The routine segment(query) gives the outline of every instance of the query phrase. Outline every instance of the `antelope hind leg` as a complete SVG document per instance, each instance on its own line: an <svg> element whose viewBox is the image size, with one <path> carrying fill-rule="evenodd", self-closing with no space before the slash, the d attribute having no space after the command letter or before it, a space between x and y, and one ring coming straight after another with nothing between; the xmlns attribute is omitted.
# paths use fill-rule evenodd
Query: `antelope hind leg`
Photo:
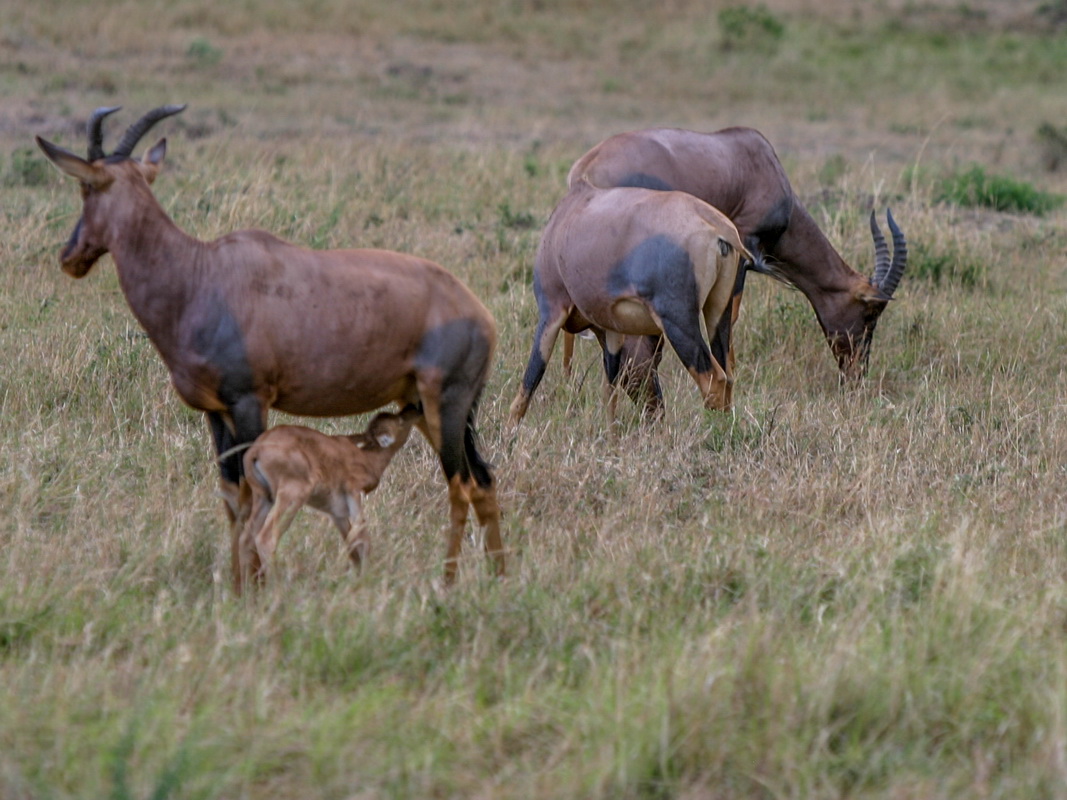
<svg viewBox="0 0 1067 800"><path fill-rule="evenodd" d="M484 528L484 548L487 558L491 561L496 575L503 577L506 573L506 559L500 531L500 518L501 514L497 499L495 482L485 487L479 486L473 478L468 485L469 497L480 526Z"/></svg>

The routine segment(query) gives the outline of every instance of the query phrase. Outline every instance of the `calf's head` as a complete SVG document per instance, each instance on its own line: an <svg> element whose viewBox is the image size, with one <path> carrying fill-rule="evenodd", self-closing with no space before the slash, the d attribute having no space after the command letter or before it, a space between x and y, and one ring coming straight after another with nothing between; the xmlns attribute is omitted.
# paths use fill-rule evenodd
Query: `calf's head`
<svg viewBox="0 0 1067 800"><path fill-rule="evenodd" d="M371 421L363 434L358 434L355 440L358 447L368 450L389 450L396 451L405 444L409 436L412 426L422 415L421 411L415 405L408 405L398 414L383 412L376 415Z"/></svg>

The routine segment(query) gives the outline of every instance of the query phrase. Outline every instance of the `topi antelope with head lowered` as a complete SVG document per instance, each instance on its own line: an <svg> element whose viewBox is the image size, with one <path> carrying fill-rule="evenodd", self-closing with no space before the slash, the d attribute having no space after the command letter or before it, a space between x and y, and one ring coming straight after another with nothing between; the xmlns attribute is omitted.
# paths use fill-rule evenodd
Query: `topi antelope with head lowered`
<svg viewBox="0 0 1067 800"><path fill-rule="evenodd" d="M893 260L872 212L871 227L876 256L872 278L857 273L841 258L796 197L774 149L763 135L750 128L729 128L708 134L664 127L618 134L601 142L575 162L568 177L571 185L584 180L600 188L630 186L690 193L719 209L733 222L756 259L748 268L768 272L799 289L811 303L844 379L859 379L866 371L874 329L900 281L907 263L907 242L891 215L887 215L893 242ZM623 357L646 365L646 410L654 412L661 404L654 366L659 357L659 339L627 340ZM746 271L740 270L736 279L733 315L736 319ZM573 341L565 341L565 359ZM630 380L627 386L636 386L641 382Z"/></svg>
<svg viewBox="0 0 1067 800"><path fill-rule="evenodd" d="M539 312L530 358L518 393L511 407L512 425L525 415L531 396L541 381L560 329L573 333L591 328L603 346L610 416L615 419L615 386L620 376L622 344L626 335L664 335L696 383L707 408L729 409L732 379L732 359L729 355L731 315L728 311L740 259L750 257L735 227L721 212L689 194L633 188L599 189L579 179L553 212L545 230L534 263L534 289ZM709 347L702 337L701 319L722 348Z"/></svg>
<svg viewBox="0 0 1067 800"><path fill-rule="evenodd" d="M239 445L252 442L266 427L268 409L317 417L359 414L390 404L420 404L425 418L418 424L438 455L448 486L451 521L445 566L445 581L453 581L470 506L485 529L485 550L500 574L505 570L494 475L475 447L474 415L497 339L493 316L465 285L439 265L413 256L378 250L309 251L256 229L235 232L208 243L180 231L149 190L164 161L167 140L161 139L138 161L130 156L139 139L157 122L184 109L181 105L154 109L130 127L111 156L103 152L101 123L118 108L97 109L90 119L88 160L37 137L37 144L60 170L81 182L83 213L60 257L63 270L73 277L84 277L100 257L110 251L129 306L165 362L180 398L190 406L205 412L220 461L222 485L234 539L235 581L242 581L237 544L241 529L238 496L242 471Z"/></svg>

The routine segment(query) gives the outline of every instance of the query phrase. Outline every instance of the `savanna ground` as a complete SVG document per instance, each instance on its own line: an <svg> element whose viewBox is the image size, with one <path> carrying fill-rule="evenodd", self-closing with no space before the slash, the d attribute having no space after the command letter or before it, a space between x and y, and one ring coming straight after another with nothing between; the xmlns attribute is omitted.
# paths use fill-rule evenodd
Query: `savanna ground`
<svg viewBox="0 0 1067 800"><path fill-rule="evenodd" d="M1066 212L1026 200L1067 191L1067 11L1063 3L774 1L764 4L538 2L404 3L7 0L0 13L0 798L755 797L1067 797L1067 327ZM171 148L155 192L179 225L201 238L255 225L311 246L375 246L417 253L450 267L481 296L497 317L501 343L479 418L485 451L497 468L512 568L506 581L491 580L477 546L468 546L457 587L440 589L446 497L429 447L413 438L368 504L374 541L369 569L354 576L327 521L306 512L282 542L269 585L254 598L235 598L228 585L229 549L205 425L176 399L161 363L127 309L108 257L80 283L59 273L58 251L78 216L78 187L47 165L31 145L35 132L84 153L84 120L95 106L123 104L107 143L138 113L165 102L189 102L187 112L158 126ZM752 277L738 328L736 411L708 414L671 353L665 360L666 421L646 430L629 405L616 432L604 423L597 350L584 342L570 383L555 360L523 426L513 435L504 426L536 319L529 272L540 229L562 191L568 165L600 138L651 124L709 129L752 124L772 139L800 195L847 261L869 273L873 259L866 214L889 205L911 241L911 268L877 330L868 381L845 392L810 308L798 292ZM965 177L1011 178L982 203ZM362 426L362 419L316 422L330 432Z"/></svg>

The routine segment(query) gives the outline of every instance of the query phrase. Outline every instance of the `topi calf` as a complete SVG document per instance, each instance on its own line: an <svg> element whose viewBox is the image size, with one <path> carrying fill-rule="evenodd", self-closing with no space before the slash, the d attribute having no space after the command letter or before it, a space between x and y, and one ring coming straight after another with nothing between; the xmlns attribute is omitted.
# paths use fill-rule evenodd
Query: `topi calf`
<svg viewBox="0 0 1067 800"><path fill-rule="evenodd" d="M407 406L400 414L380 413L373 418L364 433L331 436L303 426L282 425L266 430L244 454L245 481L241 485L240 502L247 520L235 544L234 559L252 580L262 581L275 548L300 509L307 505L328 515L341 534L352 562L358 571L367 555L368 543L361 497L374 491L393 457L407 441L412 425L422 414L415 406Z"/></svg>

